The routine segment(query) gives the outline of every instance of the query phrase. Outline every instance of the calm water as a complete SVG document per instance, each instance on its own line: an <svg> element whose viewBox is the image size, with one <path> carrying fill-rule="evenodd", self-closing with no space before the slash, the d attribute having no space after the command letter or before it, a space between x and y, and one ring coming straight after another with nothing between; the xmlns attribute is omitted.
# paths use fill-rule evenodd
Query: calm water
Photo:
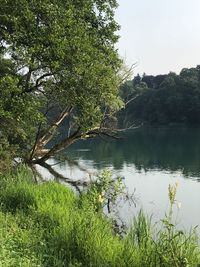
<svg viewBox="0 0 200 267"><path fill-rule="evenodd" d="M200 225L200 132L200 128L140 128L126 134L122 140L111 140L105 141L98 139L97 140L83 141L73 146L65 153L72 158L77 160L81 166L85 167L91 171L98 171L107 168L112 169L114 174L125 176L125 182L130 192L134 192L137 199L137 207L126 205L120 208L120 214L126 222L130 222L132 217L141 207L149 214L153 214L154 221L159 221L167 211L168 207L168 185L177 182L179 183L177 196L176 198L181 204L181 209L175 208L176 220L180 225L184 225L187 228L193 226ZM66 163L56 166L62 173L70 177L87 179L87 174L73 166L70 166Z"/></svg>

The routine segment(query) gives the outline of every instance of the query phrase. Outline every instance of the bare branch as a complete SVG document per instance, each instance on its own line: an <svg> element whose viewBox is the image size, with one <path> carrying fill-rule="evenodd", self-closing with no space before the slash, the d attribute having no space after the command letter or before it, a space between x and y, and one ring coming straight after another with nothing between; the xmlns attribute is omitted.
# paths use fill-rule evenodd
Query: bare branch
<svg viewBox="0 0 200 267"><path fill-rule="evenodd" d="M25 93L28 89L30 80L31 80L32 70L30 66L28 73L26 75L25 88L24 92L25 90Z"/></svg>
<svg viewBox="0 0 200 267"><path fill-rule="evenodd" d="M26 81L25 89L19 94L20 96L24 94L25 93L30 93L35 91L39 89L38 88L42 86L42 83L43 85L45 81L43 81L43 79L54 75L56 73L46 73L39 77L36 81L34 86L30 87L29 88L29 83L31 79L31 75L34 70L35 69L30 69L26 75L27 76Z"/></svg>
<svg viewBox="0 0 200 267"><path fill-rule="evenodd" d="M126 102L125 101L125 106L124 109L130 102L134 101L137 97L138 98L139 95L136 95L136 96L130 99Z"/></svg>
<svg viewBox="0 0 200 267"><path fill-rule="evenodd" d="M128 67L124 64L121 69L119 73L120 81L120 83L123 83L129 79L130 79L130 78L133 74L133 70L137 65L137 63L133 63L130 67Z"/></svg>
<svg viewBox="0 0 200 267"><path fill-rule="evenodd" d="M44 147L52 138L56 130L62 122L71 112L73 108L72 106L69 108L65 108L61 113L59 116L49 128L45 133L45 134L38 139L37 142L36 151L38 147L39 149L44 148Z"/></svg>
<svg viewBox="0 0 200 267"><path fill-rule="evenodd" d="M34 87L36 88L40 86L40 81L44 79L45 78L50 77L56 74L51 72L50 73L46 73L41 76L37 79Z"/></svg>
<svg viewBox="0 0 200 267"><path fill-rule="evenodd" d="M46 154L39 159L37 159L32 163L41 164L39 163L44 162L56 153L60 151L74 143L75 141L80 139L82 136L79 132L80 128L79 128L69 137L64 138L63 140L55 145L45 153Z"/></svg>
<svg viewBox="0 0 200 267"><path fill-rule="evenodd" d="M117 136L117 133L126 131L126 130L130 129L139 128L132 125L130 127L122 129L118 129L100 128L97 127L87 132L82 133L80 132L81 128L79 127L72 135L68 136L55 145L50 149L44 149L43 142L40 148L38 144L38 152L42 152L42 153L37 155L42 157L33 161L34 164L39 164L46 161L47 160L51 157L53 156L60 151L68 147L72 144L78 140L83 139L94 138L92 137L104 135L105 136L116 139L121 139L121 137Z"/></svg>

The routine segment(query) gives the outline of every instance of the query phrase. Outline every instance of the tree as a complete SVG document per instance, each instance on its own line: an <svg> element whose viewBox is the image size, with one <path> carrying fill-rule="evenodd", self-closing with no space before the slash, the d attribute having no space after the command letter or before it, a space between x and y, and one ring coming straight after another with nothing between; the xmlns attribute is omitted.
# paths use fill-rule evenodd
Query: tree
<svg viewBox="0 0 200 267"><path fill-rule="evenodd" d="M183 68L179 75L172 72L166 75L160 75L154 76L145 74L141 79L138 74L132 81L128 81L121 87L123 91L122 97L125 99L125 103L128 103L120 114L119 118L122 122L133 121L151 124L175 124L179 123L183 124L199 124L200 120L199 116L200 110L200 67L198 66L195 68ZM133 99L135 101L127 101L127 99ZM138 97L133 98L133 93Z"/></svg>
<svg viewBox="0 0 200 267"><path fill-rule="evenodd" d="M115 112L121 108L123 103L118 95L118 90L120 82L119 71L122 63L115 48L118 37L115 32L120 28L114 19L114 11L117 6L116 0L30 0L6 0L1 3L0 10L0 122L1 126L0 137L5 139L12 146L16 146L15 156L20 156L27 163L43 164L56 153L82 138L90 138L100 134L110 135L114 131L109 122ZM50 142L59 132L59 128L65 122L66 126L64 136L55 143Z"/></svg>

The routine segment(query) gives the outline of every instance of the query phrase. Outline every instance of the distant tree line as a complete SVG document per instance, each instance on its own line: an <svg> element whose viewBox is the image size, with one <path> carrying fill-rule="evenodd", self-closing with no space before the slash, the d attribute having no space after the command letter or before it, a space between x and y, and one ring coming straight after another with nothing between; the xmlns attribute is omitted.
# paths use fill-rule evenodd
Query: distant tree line
<svg viewBox="0 0 200 267"><path fill-rule="evenodd" d="M119 114L119 120L123 125L127 126L133 123L134 121L151 124L171 124L175 123L196 124L200 124L200 64L195 68L183 68L179 75L171 72L169 74L156 76L143 74L143 76L138 75L132 80L128 81L121 86L121 95L126 104L124 109Z"/></svg>

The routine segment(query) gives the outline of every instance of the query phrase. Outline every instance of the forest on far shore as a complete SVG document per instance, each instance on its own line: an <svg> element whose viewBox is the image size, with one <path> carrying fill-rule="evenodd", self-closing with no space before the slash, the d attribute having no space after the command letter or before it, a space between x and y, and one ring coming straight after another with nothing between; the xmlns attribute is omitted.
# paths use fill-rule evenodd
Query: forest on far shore
<svg viewBox="0 0 200 267"><path fill-rule="evenodd" d="M120 123L127 127L134 122L150 124L159 124L166 125L178 123L196 125L200 124L200 64L195 68L185 68L181 70L180 75L172 72L168 74L156 75L157 76L143 74L143 76L137 75L133 79L128 81L121 86L121 95L126 104L125 108L121 111L118 116Z"/></svg>

